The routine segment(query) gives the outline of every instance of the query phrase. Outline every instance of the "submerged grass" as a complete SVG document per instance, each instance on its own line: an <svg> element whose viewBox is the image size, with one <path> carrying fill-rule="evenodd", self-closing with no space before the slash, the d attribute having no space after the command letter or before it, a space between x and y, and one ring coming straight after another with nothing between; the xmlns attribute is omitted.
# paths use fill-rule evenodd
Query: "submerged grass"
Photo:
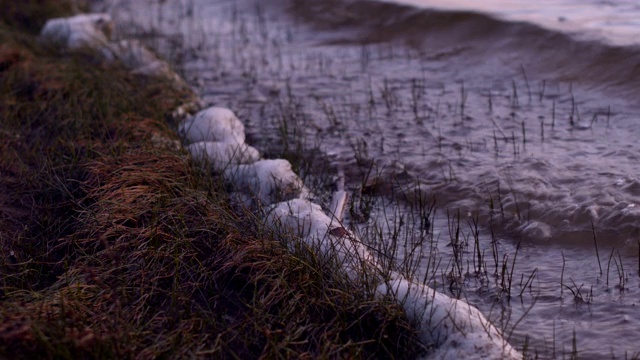
<svg viewBox="0 0 640 360"><path fill-rule="evenodd" d="M180 148L168 114L191 95L160 80L134 76L117 67L105 67L86 55L60 55L42 47L33 36L47 15L60 15L72 10L70 3L43 0L22 2L0 1L4 11L0 25L0 278L0 357L5 358L273 358L394 358L413 357L420 349L413 331L398 305L371 300L371 294L346 280L340 271L325 266L306 253L289 253L279 239L272 238L250 214L233 212L219 179L200 170Z"/></svg>

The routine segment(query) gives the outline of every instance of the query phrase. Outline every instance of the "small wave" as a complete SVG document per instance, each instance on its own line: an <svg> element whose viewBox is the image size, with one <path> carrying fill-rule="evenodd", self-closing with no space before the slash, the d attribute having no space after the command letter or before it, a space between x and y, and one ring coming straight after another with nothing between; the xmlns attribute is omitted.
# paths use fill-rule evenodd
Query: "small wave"
<svg viewBox="0 0 640 360"><path fill-rule="evenodd" d="M610 95L633 99L640 87L640 47L636 45L624 46L614 45L603 40L586 40L579 34L547 29L534 23L503 20L484 13L469 11L453 11L426 9L391 3L362 0L332 0L326 1L294 0L291 10L295 15L321 28L339 30L332 43L356 43L367 44L394 41L401 41L423 50L428 54L440 54L438 58L462 56L469 58L499 57L507 64L517 68L521 66L543 78L550 78L584 85L595 90L605 91ZM445 51L457 49L465 51Z"/></svg>

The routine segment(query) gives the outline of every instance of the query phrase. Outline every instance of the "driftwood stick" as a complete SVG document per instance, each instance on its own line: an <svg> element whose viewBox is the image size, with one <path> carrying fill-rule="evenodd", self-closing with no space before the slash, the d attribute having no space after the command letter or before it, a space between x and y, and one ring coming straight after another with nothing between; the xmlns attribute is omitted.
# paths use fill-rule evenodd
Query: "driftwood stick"
<svg viewBox="0 0 640 360"><path fill-rule="evenodd" d="M335 219L341 222L343 218L344 212L346 205L348 196L344 188L344 173L340 171L339 176L336 184L337 190L333 195L331 203L330 209Z"/></svg>

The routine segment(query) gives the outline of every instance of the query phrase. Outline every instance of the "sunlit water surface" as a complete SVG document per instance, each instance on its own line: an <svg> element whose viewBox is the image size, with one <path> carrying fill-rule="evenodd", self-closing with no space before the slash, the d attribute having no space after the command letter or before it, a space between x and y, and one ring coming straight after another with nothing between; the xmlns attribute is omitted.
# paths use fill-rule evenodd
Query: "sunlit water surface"
<svg viewBox="0 0 640 360"><path fill-rule="evenodd" d="M386 0L390 2L447 10L477 11L495 15L511 21L527 21L537 23L555 30L571 32L586 37L600 37L621 45L640 44L640 3L633 0L543 0L536 1L518 0L489 0L485 1L463 0Z"/></svg>

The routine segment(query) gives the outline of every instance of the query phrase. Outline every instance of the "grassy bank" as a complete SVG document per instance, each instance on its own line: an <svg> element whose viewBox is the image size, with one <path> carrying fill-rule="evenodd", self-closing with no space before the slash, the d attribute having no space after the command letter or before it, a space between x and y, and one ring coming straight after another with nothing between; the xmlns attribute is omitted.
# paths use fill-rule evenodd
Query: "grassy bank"
<svg viewBox="0 0 640 360"><path fill-rule="evenodd" d="M159 80L130 75L118 65L107 67L88 54L62 54L38 44L35 35L48 16L70 13L73 7L58 1L26 1L19 4L3 0L0 28L0 272L0 358L200 358L413 357L418 348L410 325L397 306L373 301L366 291L347 281L341 273L309 255L287 253L281 242L262 231L258 219L231 211L224 185L192 164L180 147L169 113L191 95Z"/></svg>

